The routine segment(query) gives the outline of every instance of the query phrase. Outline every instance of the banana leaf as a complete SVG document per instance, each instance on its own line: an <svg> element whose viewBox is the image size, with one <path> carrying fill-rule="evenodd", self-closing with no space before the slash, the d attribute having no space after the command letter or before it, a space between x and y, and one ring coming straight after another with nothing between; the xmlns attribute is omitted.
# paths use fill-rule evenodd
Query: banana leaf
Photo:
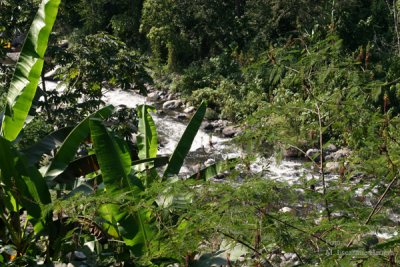
<svg viewBox="0 0 400 267"><path fill-rule="evenodd" d="M154 228L151 222L151 218L150 213L143 209L131 214L121 209L123 206L112 203L108 203L100 206L98 213L101 218L105 221L101 227L106 230L108 235L112 236L115 238L122 238L124 242L136 256L144 255L145 250L149 250L150 243L155 233Z"/></svg>
<svg viewBox="0 0 400 267"><path fill-rule="evenodd" d="M196 135L201 125L203 119L205 115L207 105L206 102L202 102L200 106L196 112L193 116L185 130L172 155L163 176L163 180L171 176L178 175L181 168L183 164L185 158L190 150L191 146Z"/></svg>
<svg viewBox="0 0 400 267"><path fill-rule="evenodd" d="M40 219L43 215L42 205L51 203L51 197L45 181L36 168L29 166L24 158L19 155L12 147L10 142L4 138L0 136L0 158L1 180L3 182L6 192L9 192L18 203L27 210L28 214L34 218Z"/></svg>
<svg viewBox="0 0 400 267"><path fill-rule="evenodd" d="M82 141L89 136L90 129L89 124L90 119L94 117L97 118L104 118L108 117L113 113L114 107L110 105L103 108L94 113L85 119L74 128L67 137L59 149L57 153L45 172L44 176L46 180L51 181L53 180L65 170L73 159Z"/></svg>
<svg viewBox="0 0 400 267"><path fill-rule="evenodd" d="M153 158L157 156L158 145L158 141L157 130L154 122L149 112L155 110L154 108L146 105L140 105L137 109L139 121L138 128L137 143L139 151L138 155L139 159L144 159Z"/></svg>
<svg viewBox="0 0 400 267"><path fill-rule="evenodd" d="M133 194L138 187L134 183L133 179L129 176L131 168L131 158L127 146L121 143L110 134L100 120L94 118L90 120L91 134L97 158L100 166L103 179L107 192L115 193L119 194L130 190ZM122 209L123 206L113 203L102 204L97 213L106 221L102 227L107 230L109 235L116 237L122 237L126 245L130 247L133 252L138 255L142 252L143 248L148 246L149 242L149 238L153 233L150 226L148 213L144 210L140 210L132 214L128 213Z"/></svg>
<svg viewBox="0 0 400 267"><path fill-rule="evenodd" d="M107 130L100 119L92 118L90 122L91 137L93 142L94 148L98 162L100 166L103 179L107 191L113 191L125 188L129 185L128 180L128 176L131 170L131 159L129 149L126 144L120 140L115 139Z"/></svg>
<svg viewBox="0 0 400 267"><path fill-rule="evenodd" d="M22 48L10 86L7 97L7 102L1 130L3 137L10 141L14 141L22 129L32 104L33 99L35 95L43 67L44 61L44 57L49 37L53 27L57 14L60 0L43 0L33 21L24 44Z"/></svg>
<svg viewBox="0 0 400 267"><path fill-rule="evenodd" d="M41 158L44 154L48 154L57 147L60 146L65 139L69 134L73 128L71 127L66 127L55 131L45 137L44 138L28 148L22 151L22 152L26 157L29 165L33 165L39 162Z"/></svg>

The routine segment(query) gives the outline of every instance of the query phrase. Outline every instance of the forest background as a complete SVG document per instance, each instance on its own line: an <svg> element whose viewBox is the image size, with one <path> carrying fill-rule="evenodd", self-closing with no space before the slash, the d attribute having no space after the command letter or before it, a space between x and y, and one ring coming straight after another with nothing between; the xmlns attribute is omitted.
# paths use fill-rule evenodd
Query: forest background
<svg viewBox="0 0 400 267"><path fill-rule="evenodd" d="M98 193L93 183L90 191L63 198L79 186L75 183L66 187L53 185L67 184L44 172L47 183L40 188L51 188L48 201L42 199L40 207L27 208L25 193L34 198L34 194L14 190L5 177L30 177L28 173L18 173L19 160L9 163L5 155L1 166L2 185L0 198L8 199L2 207L0 253L0 262L11 265L71 260L71 253L83 250L88 241L94 241L97 247L91 251L93 265L134 264L138 265L199 264L204 257L221 260L228 266L246 261L252 264L280 265L337 264L343 266L395 265L399 260L398 238L378 239L374 232L383 228L393 234L398 230L399 187L400 60L399 2L395 0L300 0L294 1L264 0L194 0L190 1L156 0L68 0L61 1L44 60L43 74L57 66L57 79L65 83L68 89L61 93L40 89L45 99L39 101L40 110L24 128L22 138L4 141L0 143L16 159L47 135L64 127L74 127L92 113L105 112L101 98L103 92L112 88L133 89L145 94L148 88L171 92L200 110L194 116L211 120L222 119L236 123L242 130L235 140L253 157L273 155L279 159L294 150L298 158L307 155L320 177L294 185L260 178L244 168L240 175L246 178L238 185L235 170L222 185L211 181L166 181L167 174L178 174L169 166L163 176L153 173L106 173L108 159L102 153L112 153L99 145L104 133L111 134L115 155L125 158L115 139L128 141L131 129L153 128L147 107L133 111L124 110L115 116L119 123L113 126L90 119L91 140L100 147L88 153L95 153L105 185L120 174L129 181L132 174L141 181L140 194L134 184L116 200L111 189ZM39 7L40 1L1 0L0 5L0 58L21 46ZM8 115L7 98L15 65L1 64L0 83L0 111ZM335 162L337 179L326 181L327 159L323 156L333 146L351 151ZM48 218L50 210L59 216L58 224L68 223L70 230L51 233L38 229L38 219ZM225 240L232 247L242 246L241 259L215 253ZM133 146L137 161L157 157L150 147L137 147ZM57 157L34 163L37 168L61 169ZM22 229L11 225L24 210L33 218ZM62 171L80 156L72 148ZM175 199L167 206L159 204L160 192ZM106 245L98 243L100 236L93 235L93 228L107 237ZM142 225L133 232L119 226L128 223ZM87 179L102 183L92 172L84 174ZM293 254L293 261L285 261L285 251ZM84 147L89 141L83 138L75 142ZM251 159L245 158L237 166L247 166ZM7 163L17 167L8 175ZM27 235L26 228L30 223L34 229ZM306 154L308 148L316 148L316 153ZM69 219L62 222L61 214L67 214ZM135 127L123 124L129 119ZM283 207L290 207L290 212L282 212ZM362 187L363 195L355 194ZM83 95L88 101L78 101ZM73 203L80 197L79 205ZM80 234L87 227L86 235Z"/></svg>

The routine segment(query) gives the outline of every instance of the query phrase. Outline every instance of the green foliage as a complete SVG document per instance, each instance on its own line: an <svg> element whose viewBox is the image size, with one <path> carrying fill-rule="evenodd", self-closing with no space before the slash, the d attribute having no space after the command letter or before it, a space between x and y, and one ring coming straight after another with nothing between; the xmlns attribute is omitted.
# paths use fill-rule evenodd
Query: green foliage
<svg viewBox="0 0 400 267"><path fill-rule="evenodd" d="M151 79L146 70L141 57L134 51L130 51L125 44L117 38L104 33L101 33L93 35L89 35L84 38L81 43L77 44L66 51L67 54L55 55L57 60L62 55L62 67L59 71L64 90L54 90L48 93L47 103L42 104L50 106L52 117L56 124L62 127L73 125L79 121L79 119L92 113L104 103L101 99L103 91L115 87L139 90L142 94L146 93L145 83L151 83ZM83 97L86 101L80 101Z"/></svg>
<svg viewBox="0 0 400 267"><path fill-rule="evenodd" d="M149 112L155 111L155 109L146 105L142 105L137 108L139 117L139 133L137 136L137 143L139 151L138 155L139 159L153 158L157 156L158 144L158 139L156 127L154 122Z"/></svg>
<svg viewBox="0 0 400 267"><path fill-rule="evenodd" d="M21 130L30 109L31 103L34 97L43 66L44 56L47 46L48 39L56 17L60 1L43 1L31 26L20 55L9 89L7 99L7 105L2 125L2 135L8 140L14 140Z"/></svg>
<svg viewBox="0 0 400 267"><path fill-rule="evenodd" d="M399 239L379 240L375 234L384 231L395 233L397 222L392 216L398 214L399 128L400 119L398 19L398 1L279 1L275 0L221 1L174 1L142 0L113 2L107 0L63 1L60 7L61 20L54 26L57 31L46 55L46 71L61 65L57 78L63 82L65 89L46 90L42 112L28 124L27 118L35 108L31 108L42 67L49 29L45 29L46 37L32 38L32 31L24 48L9 90L10 78L14 66L0 66L0 110L6 110L0 141L0 264L31 265L39 259L68 261L66 253L92 247L93 265L119 265L130 263L140 266L177 264L194 266L223 265L244 265L279 264L283 251L296 254L297 264L329 266L334 262L340 266L365 265L397 265L399 248ZM254 175L248 159L218 162L182 180L177 177L203 118L226 119L240 123L245 130L238 138L239 145L253 156L279 154L287 148L296 148L302 153L310 147L318 147L322 153L332 144L351 149L351 154L338 160L340 176L327 176L325 158L311 157L319 175L298 177L290 184L268 179L263 175ZM200 105L171 157L157 157L157 130L149 112L153 109L145 105L138 108L137 112L123 108L111 119L112 107L100 109L102 93L114 87L143 90L151 80L147 72L152 73L160 85L183 95L194 105ZM37 1L6 1L0 2L0 57L15 48L2 47L25 29L32 16ZM30 81L27 87L16 82L23 69ZM147 57L137 53L137 48L153 53L149 65L144 64ZM61 38L67 38L71 46L64 50L58 43ZM26 60L31 54L36 54L37 65ZM57 126L74 125L54 132L52 122ZM132 143L132 132L137 132L137 145ZM31 41L39 43L39 51L34 51ZM391 255L374 255L374 249Z"/></svg>

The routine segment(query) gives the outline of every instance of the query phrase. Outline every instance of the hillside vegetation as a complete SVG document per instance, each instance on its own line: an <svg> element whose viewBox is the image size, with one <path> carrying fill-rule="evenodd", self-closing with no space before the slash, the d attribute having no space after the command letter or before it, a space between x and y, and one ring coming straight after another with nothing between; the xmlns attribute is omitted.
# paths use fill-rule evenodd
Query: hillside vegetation
<svg viewBox="0 0 400 267"><path fill-rule="evenodd" d="M372 266L397 266L400 261L399 237L400 209L399 187L400 151L400 0L179 0L25 0L1 0L0 5L0 266L19 266L70 263L76 266L186 266ZM186 129L171 155L159 155L161 143L152 115L156 108L141 104L135 109L106 105L102 96L115 88L155 98L167 95L190 108ZM198 171L183 179L181 170L197 132L204 127L204 119L210 124L235 124L232 140L244 156L208 164L199 163ZM295 182L268 178L268 165L260 172L254 172L253 162L271 158L301 161L309 174L295 178ZM48 79L63 85L54 91L46 86Z"/></svg>

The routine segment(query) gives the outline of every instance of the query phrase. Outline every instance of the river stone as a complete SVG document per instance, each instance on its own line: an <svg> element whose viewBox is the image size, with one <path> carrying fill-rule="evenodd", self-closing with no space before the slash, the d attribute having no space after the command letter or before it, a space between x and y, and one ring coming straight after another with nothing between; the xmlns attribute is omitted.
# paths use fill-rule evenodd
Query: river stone
<svg viewBox="0 0 400 267"><path fill-rule="evenodd" d="M338 161L341 159L348 157L350 155L351 151L349 148L342 148L334 152L329 154L326 158L327 160Z"/></svg>
<svg viewBox="0 0 400 267"><path fill-rule="evenodd" d="M300 153L298 152L300 151L295 148L291 147L289 148L284 150L283 155L286 158L295 158L299 157Z"/></svg>
<svg viewBox="0 0 400 267"><path fill-rule="evenodd" d="M188 118L188 115L183 113L180 113L174 117L179 120L184 120Z"/></svg>
<svg viewBox="0 0 400 267"><path fill-rule="evenodd" d="M339 171L340 166L339 162L327 162L325 166L325 171L329 173L335 173Z"/></svg>
<svg viewBox="0 0 400 267"><path fill-rule="evenodd" d="M183 112L186 113L191 113L195 111L195 107L191 106L187 107L186 107Z"/></svg>
<svg viewBox="0 0 400 267"><path fill-rule="evenodd" d="M73 260L79 261L83 261L87 259L87 257L83 252L77 251L73 251L75 252L69 253L68 252L67 257Z"/></svg>
<svg viewBox="0 0 400 267"><path fill-rule="evenodd" d="M232 126L229 126L225 127L222 131L222 135L223 133L224 137L228 137L229 138L233 137L238 133L238 129L236 127Z"/></svg>
<svg viewBox="0 0 400 267"><path fill-rule="evenodd" d="M284 258L288 261L292 260L296 260L297 259L297 255L294 253L284 253Z"/></svg>
<svg viewBox="0 0 400 267"><path fill-rule="evenodd" d="M214 129L214 128L213 124L207 121L203 121L201 125L201 129L204 130L209 131Z"/></svg>
<svg viewBox="0 0 400 267"><path fill-rule="evenodd" d="M180 100L170 100L166 101L163 105L163 109L175 109L180 107L182 103L182 101Z"/></svg>
<svg viewBox="0 0 400 267"><path fill-rule="evenodd" d="M339 149L333 144L331 144L327 145L324 149L324 151L328 152L330 153L335 152Z"/></svg>
<svg viewBox="0 0 400 267"><path fill-rule="evenodd" d="M170 94L168 95L167 96L167 100L174 100L176 97L175 98L174 94Z"/></svg>
<svg viewBox="0 0 400 267"><path fill-rule="evenodd" d="M160 99L160 93L156 91L152 92L151 92L147 95L146 100L152 102L156 101Z"/></svg>
<svg viewBox="0 0 400 267"><path fill-rule="evenodd" d="M220 120L215 120L211 122L214 127L217 128L221 128L222 130L222 128L227 126L229 122L227 120L223 120L219 119Z"/></svg>

